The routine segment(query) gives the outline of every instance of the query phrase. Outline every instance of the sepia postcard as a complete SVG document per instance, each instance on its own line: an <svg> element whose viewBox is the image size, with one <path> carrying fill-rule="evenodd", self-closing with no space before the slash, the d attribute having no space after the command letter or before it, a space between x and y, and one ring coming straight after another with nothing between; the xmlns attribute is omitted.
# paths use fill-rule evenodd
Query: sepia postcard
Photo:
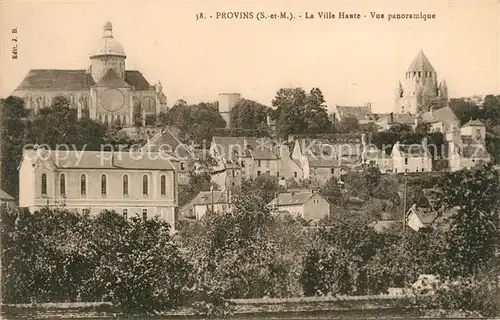
<svg viewBox="0 0 500 320"><path fill-rule="evenodd" d="M323 319L500 318L500 1L486 1L216 1L58 1L3 0L0 4L0 313L2 319L122 319L130 317L164 319L236 318L243 319Z"/></svg>

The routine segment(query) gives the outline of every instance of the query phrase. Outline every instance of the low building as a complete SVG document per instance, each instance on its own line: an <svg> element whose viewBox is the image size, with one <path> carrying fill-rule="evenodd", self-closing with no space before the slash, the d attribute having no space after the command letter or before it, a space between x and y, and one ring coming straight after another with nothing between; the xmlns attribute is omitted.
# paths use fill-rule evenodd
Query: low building
<svg viewBox="0 0 500 320"><path fill-rule="evenodd" d="M427 112L423 113L420 118L424 122L429 123L431 132L441 132L444 134L456 134L459 130L460 125L460 121L453 111L449 106L447 106L437 109L431 109Z"/></svg>
<svg viewBox="0 0 500 320"><path fill-rule="evenodd" d="M396 173L424 172L428 172L432 171L432 158L427 148L425 141L421 144L412 144L410 145L400 144L400 142L396 142L393 147L391 155L393 164L393 172Z"/></svg>
<svg viewBox="0 0 500 320"><path fill-rule="evenodd" d="M371 107L371 103L367 103L362 106L342 106L336 105L332 114L331 120L335 122L336 121L341 121L347 118L352 117L357 119L360 124L364 124L374 122L377 120L378 116L372 113Z"/></svg>
<svg viewBox="0 0 500 320"><path fill-rule="evenodd" d="M199 220L208 212L225 212L230 209L230 193L227 189L226 191L202 191L195 196L189 203L182 207L180 211L183 216L187 218L193 218Z"/></svg>
<svg viewBox="0 0 500 320"><path fill-rule="evenodd" d="M106 209L115 211L128 217L136 214L144 218L157 216L174 226L175 216L178 205L178 180L174 165L160 153L102 152L78 151L50 151L43 149L25 150L19 168L19 206L27 208L32 212L39 210L45 207L56 207L63 206L68 209L76 210L96 215Z"/></svg>
<svg viewBox="0 0 500 320"><path fill-rule="evenodd" d="M461 136L461 144L449 143L448 157L449 171L457 171L463 169L470 169L481 163L487 163L491 161L491 159L485 148L485 147L482 143L478 143L472 140L468 139L464 136Z"/></svg>
<svg viewBox="0 0 500 320"><path fill-rule="evenodd" d="M258 176L267 174L275 177L279 177L279 145L269 138L241 137L224 137L214 136L210 148L210 154L217 162L224 163L230 162L239 164L241 170L242 178L249 179L253 179Z"/></svg>
<svg viewBox="0 0 500 320"><path fill-rule="evenodd" d="M213 167L210 173L212 182L218 185L221 189L225 190L230 189L241 186L242 179L242 175L241 168L237 163L227 162L217 167Z"/></svg>
<svg viewBox="0 0 500 320"><path fill-rule="evenodd" d="M302 190L298 191L293 191L285 193L281 193L268 204L274 211L281 212L287 212L293 215L299 216L306 220L310 220L317 221L329 215L330 211L330 205L329 201L319 194L310 190Z"/></svg>
<svg viewBox="0 0 500 320"><path fill-rule="evenodd" d="M6 192L4 190L0 189L0 205L15 206L15 199L10 195Z"/></svg>
<svg viewBox="0 0 500 320"><path fill-rule="evenodd" d="M363 161L366 165L378 167L381 173L389 173L393 172L393 160L391 155L389 155L384 151L379 150L376 146L370 146L364 151L363 156Z"/></svg>
<svg viewBox="0 0 500 320"><path fill-rule="evenodd" d="M331 137L313 138L305 138L295 137L291 158L302 168L303 174L303 179L307 179L318 184L323 184L333 176L338 178L350 168L355 168L362 163L362 157L364 146L364 135L332 135Z"/></svg>
<svg viewBox="0 0 500 320"><path fill-rule="evenodd" d="M415 124L415 116L411 114L405 113L391 113L387 114L379 114L379 120L376 121L376 125L379 127L380 131L387 131L392 127L398 125L407 125L413 128Z"/></svg>

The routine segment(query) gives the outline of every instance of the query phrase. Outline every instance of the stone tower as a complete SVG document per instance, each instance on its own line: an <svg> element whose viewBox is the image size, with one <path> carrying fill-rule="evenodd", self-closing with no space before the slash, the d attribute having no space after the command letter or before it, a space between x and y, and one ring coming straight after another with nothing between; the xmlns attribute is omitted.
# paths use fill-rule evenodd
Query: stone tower
<svg viewBox="0 0 500 320"><path fill-rule="evenodd" d="M219 112L226 123L226 127L230 127L231 110L241 99L241 94L237 93L220 93L218 96L218 100Z"/></svg>
<svg viewBox="0 0 500 320"><path fill-rule="evenodd" d="M397 86L395 100L395 113L407 113L416 114L420 112L428 111L431 103L437 99L442 98L447 99L448 90L444 79L438 86L437 73L423 52L424 51L420 51L406 72L403 83L399 82Z"/></svg>
<svg viewBox="0 0 500 320"><path fill-rule="evenodd" d="M113 37L112 30L112 24L107 21L103 28L103 36L100 40L96 48L90 56L91 62L91 66L90 71L93 79L96 83L106 74L109 69L113 69L118 76L123 80L125 77L125 62L126 56L122 45Z"/></svg>

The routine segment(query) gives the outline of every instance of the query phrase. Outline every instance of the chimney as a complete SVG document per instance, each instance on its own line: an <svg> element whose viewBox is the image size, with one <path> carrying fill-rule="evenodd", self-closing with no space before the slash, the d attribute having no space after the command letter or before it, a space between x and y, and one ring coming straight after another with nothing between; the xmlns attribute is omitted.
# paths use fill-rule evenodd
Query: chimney
<svg viewBox="0 0 500 320"><path fill-rule="evenodd" d="M390 123L394 123L394 115L392 111L390 114Z"/></svg>

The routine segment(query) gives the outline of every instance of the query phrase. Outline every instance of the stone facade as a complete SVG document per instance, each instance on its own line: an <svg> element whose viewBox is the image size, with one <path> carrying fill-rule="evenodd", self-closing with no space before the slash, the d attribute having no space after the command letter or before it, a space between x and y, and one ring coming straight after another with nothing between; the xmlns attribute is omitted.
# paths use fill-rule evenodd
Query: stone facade
<svg viewBox="0 0 500 320"><path fill-rule="evenodd" d="M68 99L73 107L78 110L78 117L86 116L105 124L133 125L136 119L142 119L143 123L148 115L156 115L167 109L167 101L160 82L155 85L151 85L138 70L126 70L125 62L126 56L122 46L113 36L111 23L107 22L104 27L104 33L97 46L90 56L91 63L89 69L73 70L45 69L32 69L11 95L24 99L27 109L31 110L32 114L37 114L41 108L50 107L55 97L62 96Z"/></svg>

